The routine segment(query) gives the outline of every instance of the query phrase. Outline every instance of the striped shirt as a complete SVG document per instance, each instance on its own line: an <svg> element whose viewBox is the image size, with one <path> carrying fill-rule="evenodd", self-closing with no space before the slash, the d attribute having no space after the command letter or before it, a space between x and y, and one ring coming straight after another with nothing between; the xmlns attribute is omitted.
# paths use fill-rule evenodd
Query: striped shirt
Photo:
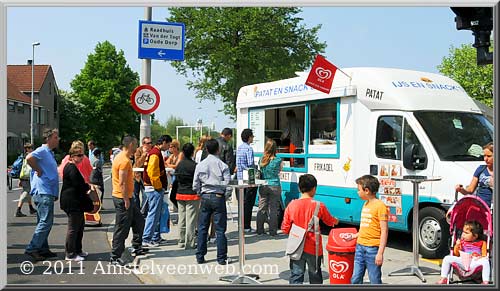
<svg viewBox="0 0 500 291"><path fill-rule="evenodd" d="M252 147L247 143L244 142L244 143L239 146L237 150L236 156L237 174L237 179L242 181L243 177L243 170L245 170L251 167L254 167L254 155Z"/></svg>

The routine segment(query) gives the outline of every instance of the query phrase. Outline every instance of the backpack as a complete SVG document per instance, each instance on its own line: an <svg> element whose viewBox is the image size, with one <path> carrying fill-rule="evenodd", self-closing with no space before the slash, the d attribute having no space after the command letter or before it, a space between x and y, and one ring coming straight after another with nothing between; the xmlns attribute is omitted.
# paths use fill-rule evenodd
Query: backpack
<svg viewBox="0 0 500 291"><path fill-rule="evenodd" d="M10 173L10 176L13 178L19 178L20 176L21 171L23 163L23 155L20 155L14 162L12 165Z"/></svg>

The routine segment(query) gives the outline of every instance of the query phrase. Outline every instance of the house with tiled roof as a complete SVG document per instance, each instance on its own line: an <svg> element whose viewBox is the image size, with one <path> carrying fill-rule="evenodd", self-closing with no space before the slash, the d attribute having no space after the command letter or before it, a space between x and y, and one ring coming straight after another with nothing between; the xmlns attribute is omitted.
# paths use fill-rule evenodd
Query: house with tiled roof
<svg viewBox="0 0 500 291"><path fill-rule="evenodd" d="M32 66L29 60L27 65L7 65L7 121L7 145L9 155L22 152L24 143L30 141L31 102L32 80ZM51 65L34 65L33 93L34 97L34 142L41 141L41 135L46 128L59 128L59 92L53 71ZM34 145L38 146L40 142Z"/></svg>

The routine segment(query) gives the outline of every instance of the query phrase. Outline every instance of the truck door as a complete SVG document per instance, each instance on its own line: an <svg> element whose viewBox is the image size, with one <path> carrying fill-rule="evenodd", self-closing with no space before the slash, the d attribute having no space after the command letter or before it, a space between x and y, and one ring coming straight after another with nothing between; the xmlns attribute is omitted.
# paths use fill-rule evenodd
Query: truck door
<svg viewBox="0 0 500 291"><path fill-rule="evenodd" d="M376 120L373 131L376 133L372 139L373 145L371 148L370 161L370 174L377 176L380 182L379 197L389 208L389 228L408 231L408 216L413 206L413 185L408 182L395 181L390 178L395 177L400 177L406 175L421 175L432 176L432 161L428 160L426 152L404 114L399 115L392 113L380 113L375 116ZM421 165L415 169L411 170L404 167L403 162L404 151L411 145L417 149L420 156ZM426 193L430 193L430 184L421 183L419 192L421 197Z"/></svg>

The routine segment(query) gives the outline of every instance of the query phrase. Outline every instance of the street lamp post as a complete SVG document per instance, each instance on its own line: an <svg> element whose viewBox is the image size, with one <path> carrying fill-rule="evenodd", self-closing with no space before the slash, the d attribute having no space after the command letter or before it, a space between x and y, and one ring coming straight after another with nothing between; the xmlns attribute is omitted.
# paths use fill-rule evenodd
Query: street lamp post
<svg viewBox="0 0 500 291"><path fill-rule="evenodd" d="M41 45L40 44L40 42L36 42L32 43L32 63L31 61L32 68L31 97L31 114L30 127L31 143L33 146L34 140L34 65L35 61L34 58L35 46Z"/></svg>

